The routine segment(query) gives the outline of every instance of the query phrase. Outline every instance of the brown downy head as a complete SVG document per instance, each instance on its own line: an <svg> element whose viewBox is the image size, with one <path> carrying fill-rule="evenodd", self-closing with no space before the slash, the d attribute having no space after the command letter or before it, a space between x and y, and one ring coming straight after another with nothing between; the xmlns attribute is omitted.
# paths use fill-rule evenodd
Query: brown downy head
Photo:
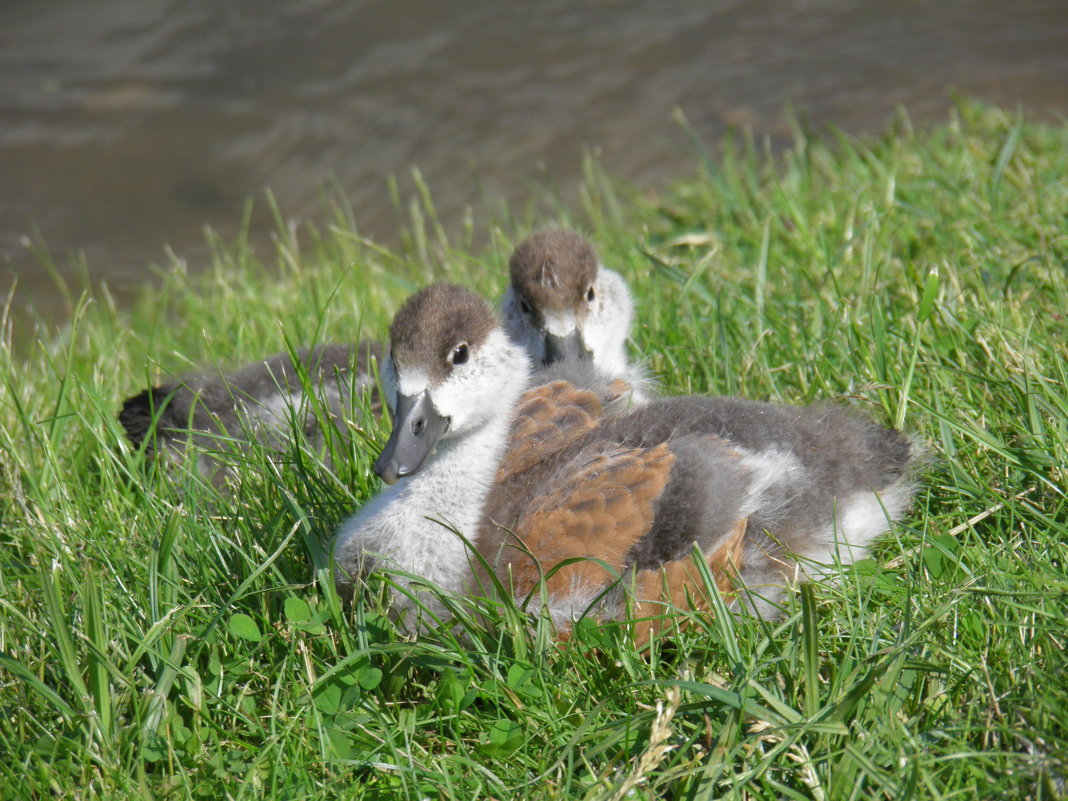
<svg viewBox="0 0 1068 801"><path fill-rule="evenodd" d="M375 472L389 484L419 472L442 438L476 430L490 421L508 415L529 380L529 361L523 351L510 341L489 305L480 297L457 285L436 283L414 294L398 311L390 328L391 350L383 371L387 397L394 410L394 426L389 440L375 465Z"/></svg>
<svg viewBox="0 0 1068 801"><path fill-rule="evenodd" d="M407 300L395 316L390 326L391 358L395 368L422 372L430 382L438 383L445 379L456 366L464 363L472 348L479 348L491 332L500 326L496 316L485 300L461 286L438 282L418 291Z"/></svg>
<svg viewBox="0 0 1068 801"><path fill-rule="evenodd" d="M515 249L509 262L511 283L518 309L545 337L544 360L547 364L574 358L585 359L590 358L590 349L581 336L582 327L596 298L595 285L598 277L599 261L594 248L584 237L571 231L550 229L536 233L521 242Z"/></svg>

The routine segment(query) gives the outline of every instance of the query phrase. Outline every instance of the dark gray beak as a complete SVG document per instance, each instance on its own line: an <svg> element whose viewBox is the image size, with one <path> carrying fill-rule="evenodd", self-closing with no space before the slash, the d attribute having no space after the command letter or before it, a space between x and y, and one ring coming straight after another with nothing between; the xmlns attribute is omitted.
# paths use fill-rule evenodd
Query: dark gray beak
<svg viewBox="0 0 1068 801"><path fill-rule="evenodd" d="M374 472L388 484L392 484L400 479L417 473L423 466L441 437L448 430L451 420L441 415L434 409L427 392L414 396L398 395L391 436L374 465Z"/></svg>
<svg viewBox="0 0 1068 801"><path fill-rule="evenodd" d="M580 332L576 330L565 337L560 337L550 334L545 334L545 351L543 360L545 365L550 365L556 363L577 360L587 360L591 358L592 354L586 347Z"/></svg>

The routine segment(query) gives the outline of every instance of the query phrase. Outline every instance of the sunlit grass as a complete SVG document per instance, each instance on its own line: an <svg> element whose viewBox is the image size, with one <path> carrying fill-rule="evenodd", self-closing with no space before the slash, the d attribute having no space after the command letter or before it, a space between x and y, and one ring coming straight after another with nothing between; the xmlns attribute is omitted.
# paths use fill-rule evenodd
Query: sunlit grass
<svg viewBox="0 0 1068 801"><path fill-rule="evenodd" d="M1034 124L989 108L963 106L948 124L918 133L902 118L882 137L861 141L799 134L792 150L773 156L747 137L694 148L700 161L692 177L656 197L618 186L590 163L580 204L569 211L550 197L518 214L445 233L427 187L397 205L408 218L402 243L393 250L365 240L342 202L316 229L291 226L279 211L276 251L254 254L245 241L213 242L212 268L194 276L176 261L130 310L118 311L105 295L82 300L70 325L15 354L7 336L0 368L0 798L738 798L1058 798L1068 776L1068 603L1066 471L1068 460L1068 126ZM912 513L877 546L874 558L845 569L842 581L805 587L781 622L685 615L690 626L635 653L624 628L583 623L565 645L503 601L449 598L454 623L413 640L387 618L378 581L349 609L328 580L328 541L337 523L375 491L369 467L387 430L356 401L352 442L330 442L332 460L299 439L283 457L252 447L235 459L233 492L220 493L191 474L166 482L125 445L114 416L121 400L159 377L210 364L232 365L301 344L383 336L391 312L410 290L436 278L449 278L497 296L511 245L534 226L554 221L578 226L630 281L640 305L634 345L668 393L709 392L800 402L832 397L926 439L932 452Z"/></svg>

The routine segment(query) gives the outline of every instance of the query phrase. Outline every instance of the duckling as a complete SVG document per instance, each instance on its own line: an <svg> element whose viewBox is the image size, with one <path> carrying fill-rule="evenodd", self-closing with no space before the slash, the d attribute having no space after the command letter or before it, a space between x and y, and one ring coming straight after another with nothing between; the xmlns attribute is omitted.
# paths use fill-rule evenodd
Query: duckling
<svg viewBox="0 0 1068 801"><path fill-rule="evenodd" d="M611 408L641 400L641 369L627 364L625 348L634 308L626 283L617 273L599 267L593 247L577 233L556 230L538 233L518 244L510 260L512 283L501 301L511 334L537 362L553 363L568 359L589 359L603 372L621 377L636 388ZM220 485L228 475L217 456L223 447L240 447L251 439L272 449L283 449L290 440L294 409L309 441L322 440L319 423L307 404L301 405L303 394L296 365L286 352L244 366L232 372L212 371L189 374L126 399L118 417L132 446L139 449L151 431L153 435L145 451L178 464L186 445L193 444L200 474ZM309 377L311 389L324 392L332 421L340 434L345 435L343 410L351 408L350 395L374 386L369 361L380 357L381 344L371 341L358 348L335 343L297 352ZM352 365L357 369L350 382L347 377ZM568 335L557 336L570 324ZM372 408L378 408L378 400L372 397Z"/></svg>
<svg viewBox="0 0 1068 801"><path fill-rule="evenodd" d="M379 565L423 578L450 593L476 593L484 580L457 531L465 535L521 605L535 594L544 575L545 602L561 633L588 610L610 620L625 616L628 595L637 613L647 613L666 603L707 607L705 588L690 554L696 545L708 564L717 587L757 614L772 616L791 578L807 576L804 562L852 561L908 507L912 491L909 475L915 457L910 439L836 406L785 407L733 398L695 397L660 399L612 416L604 408L620 392L619 384L572 360L563 374L535 376L526 353L510 339L485 302L458 286L435 284L413 295L396 315L390 330L391 350L383 365L386 398L395 408L393 431L374 468L388 486L339 528L334 547L337 586L347 594L358 576ZM647 621L635 634L642 642L656 626Z"/></svg>
<svg viewBox="0 0 1068 801"><path fill-rule="evenodd" d="M501 310L506 330L527 350L535 364L547 365L566 360L590 360L602 373L623 379L632 387L630 399L635 405L648 400L648 379L643 368L628 359L626 345L633 319L634 304L626 282L621 275L603 266L592 244L579 234L569 230L547 229L531 235L516 246L509 260L510 284L501 301Z"/></svg>
<svg viewBox="0 0 1068 801"><path fill-rule="evenodd" d="M330 344L296 350L296 363L289 353L276 354L229 373L218 371L191 374L146 390L125 400L118 417L133 448L145 447L146 454L162 456L170 463L180 462L183 449L190 443L195 447L199 474L218 483L228 475L217 456L227 445L238 446L253 440L273 449L283 449L296 422L311 442L321 439L324 433L311 405L305 401L301 372L307 375L309 386L323 399L329 419L339 434L345 435L345 412L351 408L352 395L373 387L373 362L381 358L381 345L375 341L356 345ZM379 406L378 398L372 397L372 409Z"/></svg>

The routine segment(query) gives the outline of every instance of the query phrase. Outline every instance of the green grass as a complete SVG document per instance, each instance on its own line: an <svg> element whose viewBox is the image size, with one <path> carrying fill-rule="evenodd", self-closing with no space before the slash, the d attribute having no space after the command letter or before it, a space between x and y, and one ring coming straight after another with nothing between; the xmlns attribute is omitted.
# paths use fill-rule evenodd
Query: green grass
<svg viewBox="0 0 1068 801"><path fill-rule="evenodd" d="M317 230L279 221L276 253L253 254L245 242L216 242L212 269L194 277L175 262L131 310L117 310L103 290L79 303L69 328L39 331L17 354L6 336L0 370L0 798L536 799L947 799L1064 797L1068 775L1068 503L1065 498L1068 424L1068 124L1038 124L992 109L963 104L946 125L916 132L903 117L881 138L816 137L799 130L793 149L774 155L744 135L720 145L695 142L700 161L692 176L656 197L617 185L591 164L580 201L571 209L546 194L517 215L466 226L457 239L447 239L426 190L407 207L404 240L393 250L363 240L342 203ZM457 600L458 627L411 640L391 626L374 585L351 610L340 604L328 579L324 551L335 525L375 491L369 468L386 427L354 411L362 429L328 469L304 446L278 461L254 449L238 463L235 501L191 480L157 481L124 443L114 418L119 401L159 375L212 363L231 365L303 343L383 335L390 313L413 287L444 276L496 295L511 245L534 225L562 221L578 226L630 280L640 305L634 345L669 393L714 392L794 402L841 398L927 439L933 452L912 513L839 583L807 587L776 624L719 614L636 654L619 628L585 625L563 646L506 606Z"/></svg>

